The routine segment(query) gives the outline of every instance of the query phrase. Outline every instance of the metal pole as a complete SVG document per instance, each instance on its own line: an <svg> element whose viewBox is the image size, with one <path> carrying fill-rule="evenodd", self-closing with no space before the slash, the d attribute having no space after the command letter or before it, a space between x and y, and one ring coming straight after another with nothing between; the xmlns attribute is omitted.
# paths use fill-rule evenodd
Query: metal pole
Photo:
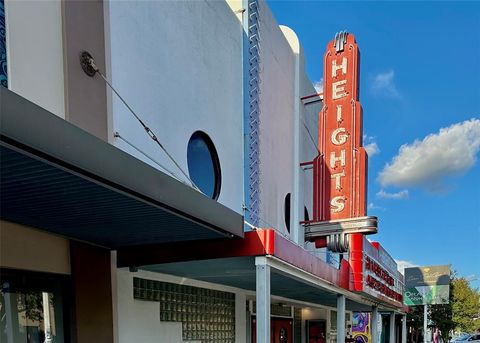
<svg viewBox="0 0 480 343"><path fill-rule="evenodd" d="M402 334L401 343L407 343L407 316L404 314L402 317Z"/></svg>
<svg viewBox="0 0 480 343"><path fill-rule="evenodd" d="M263 261L259 261L259 257L256 260L256 331L257 343L271 343L270 320L270 266Z"/></svg>
<svg viewBox="0 0 480 343"><path fill-rule="evenodd" d="M345 296L341 294L337 295L337 343L345 343Z"/></svg>
<svg viewBox="0 0 480 343"><path fill-rule="evenodd" d="M424 306L424 315L423 332L424 339L423 342L426 343L428 341L427 338L427 331L428 313L428 306L426 303Z"/></svg>

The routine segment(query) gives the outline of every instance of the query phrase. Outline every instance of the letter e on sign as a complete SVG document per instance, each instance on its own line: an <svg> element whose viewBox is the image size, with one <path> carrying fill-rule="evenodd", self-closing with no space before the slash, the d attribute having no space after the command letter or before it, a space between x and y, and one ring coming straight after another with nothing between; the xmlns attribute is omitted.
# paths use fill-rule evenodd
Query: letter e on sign
<svg viewBox="0 0 480 343"><path fill-rule="evenodd" d="M345 90L345 84L348 82L345 80L340 80L342 81L334 82L332 84L332 99L334 100L342 98L347 96L347 92Z"/></svg>

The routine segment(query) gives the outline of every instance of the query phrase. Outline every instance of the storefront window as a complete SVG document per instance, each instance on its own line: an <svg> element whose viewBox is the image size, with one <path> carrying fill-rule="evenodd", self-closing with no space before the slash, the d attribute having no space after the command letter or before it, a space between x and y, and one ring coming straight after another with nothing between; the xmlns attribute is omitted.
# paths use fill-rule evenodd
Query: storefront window
<svg viewBox="0 0 480 343"><path fill-rule="evenodd" d="M2 286L0 290L0 342L9 343L60 343L64 341L63 315L61 289L60 284L54 280L37 277L22 276L20 273L2 272Z"/></svg>

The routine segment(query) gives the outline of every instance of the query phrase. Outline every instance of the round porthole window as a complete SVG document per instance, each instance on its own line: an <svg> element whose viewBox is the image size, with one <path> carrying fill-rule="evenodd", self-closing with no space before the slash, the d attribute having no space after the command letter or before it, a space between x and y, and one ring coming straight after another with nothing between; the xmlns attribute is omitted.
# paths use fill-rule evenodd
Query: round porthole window
<svg viewBox="0 0 480 343"><path fill-rule="evenodd" d="M285 224L288 232L290 233L290 220L291 202L291 195L292 194L288 193L285 198L284 205L284 212Z"/></svg>
<svg viewBox="0 0 480 343"><path fill-rule="evenodd" d="M310 220L309 215L309 213L307 208L305 205L304 210L304 221L308 221Z"/></svg>
<svg viewBox="0 0 480 343"><path fill-rule="evenodd" d="M187 153L187 157L188 169L190 177L197 187L206 195L216 200L218 199L220 193L221 181L221 173L219 159L214 144L208 135L201 131L195 131L188 142Z"/></svg>

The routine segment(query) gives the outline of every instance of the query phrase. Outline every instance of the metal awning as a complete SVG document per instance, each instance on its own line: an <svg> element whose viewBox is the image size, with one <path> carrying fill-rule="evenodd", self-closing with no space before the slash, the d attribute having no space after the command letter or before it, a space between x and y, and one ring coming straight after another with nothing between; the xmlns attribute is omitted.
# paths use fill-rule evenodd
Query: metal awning
<svg viewBox="0 0 480 343"><path fill-rule="evenodd" d="M243 216L235 212L132 156L43 109L5 88L0 87L0 185L1 219L26 225L75 239L114 249L122 247L178 241L209 239L229 237L243 237Z"/></svg>
<svg viewBox="0 0 480 343"><path fill-rule="evenodd" d="M344 259L339 269L335 268L302 247L292 242L272 229L258 229L245 233L244 239L207 241L187 243L183 242L136 247L126 247L117 251L117 268L131 267L137 269L230 286L255 292L257 282L256 267L259 263L271 266L271 295L300 302L336 307L337 297L340 293L346 297L346 309L354 311L370 311L372 305L377 304L380 310L400 310L381 297L377 298L350 290L350 266Z"/></svg>
<svg viewBox="0 0 480 343"><path fill-rule="evenodd" d="M199 261L189 261L155 265L142 266L138 269L171 275L239 288L255 292L256 288L255 257L234 257ZM304 302L332 307L336 307L338 292L329 289L325 289L322 283L310 283L297 278L293 274L284 272L280 269L272 268L271 279L271 295L299 302ZM361 298L350 299L347 295L346 306L347 310L354 311L371 311L371 303L365 301L361 302L355 299ZM336 291L340 291L339 287Z"/></svg>

